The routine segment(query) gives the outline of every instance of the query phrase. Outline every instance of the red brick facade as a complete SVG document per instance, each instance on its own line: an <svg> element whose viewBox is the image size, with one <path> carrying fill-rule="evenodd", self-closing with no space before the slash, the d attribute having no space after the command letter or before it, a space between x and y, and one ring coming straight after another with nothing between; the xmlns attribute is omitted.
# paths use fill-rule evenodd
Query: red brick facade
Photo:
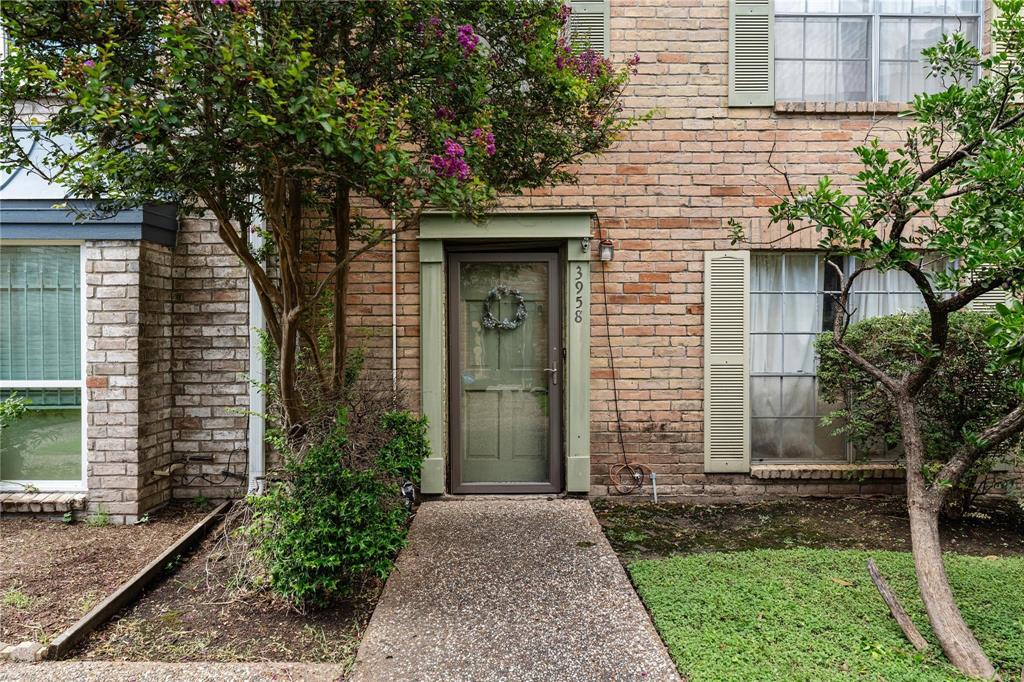
<svg viewBox="0 0 1024 682"><path fill-rule="evenodd" d="M809 184L828 173L841 184L860 168L851 148L871 136L895 143L906 123L894 117L901 107L893 103L778 103L775 107L731 108L727 105L728 0L611 0L610 45L616 63L639 54L638 72L625 94L626 113L658 110L652 121L640 125L606 153L581 167L579 185L551 188L504 201L503 211L524 212L556 209L593 212L594 234L615 240L615 260L592 263L591 314L591 494L609 495L608 467L624 458L618 447L620 430L626 459L656 471L661 496L683 500L900 492L903 484L889 471L874 470L865 481L840 470L805 474L704 474L703 393L704 252L731 248L728 221L740 221L758 248L811 249L816 241L813 233L787 239L768 223L768 209L785 187L778 169L785 169L794 184ZM234 497L245 489L244 478L224 477L224 471L245 475L248 396L248 296L245 272L221 242L210 220L183 220L173 248L92 242L88 248L90 502L128 518L172 497ZM391 242L385 242L356 262L348 309L354 344L367 347L370 367L386 370L391 362ZM399 237L397 252L397 347L399 379L414 409L419 397L419 258L415 233ZM613 379L618 391L618 415L613 408ZM117 455L137 447L137 458Z"/></svg>

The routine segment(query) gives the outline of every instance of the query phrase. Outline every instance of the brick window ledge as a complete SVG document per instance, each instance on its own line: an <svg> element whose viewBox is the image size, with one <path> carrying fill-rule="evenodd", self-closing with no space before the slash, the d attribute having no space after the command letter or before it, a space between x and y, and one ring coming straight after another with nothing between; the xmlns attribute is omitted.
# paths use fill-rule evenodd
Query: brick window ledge
<svg viewBox="0 0 1024 682"><path fill-rule="evenodd" d="M5 492L0 494L0 511L7 513L60 513L84 509L88 495L81 493L41 493Z"/></svg>
<svg viewBox="0 0 1024 682"><path fill-rule="evenodd" d="M901 102L878 102L874 101L840 102L786 101L776 101L774 108L775 113L784 114L855 114L872 115L883 114L887 115L896 114L908 110L909 104Z"/></svg>
<svg viewBox="0 0 1024 682"><path fill-rule="evenodd" d="M751 477L759 479L816 480L885 479L903 479L906 473L901 465L888 463L857 463L851 464L801 463L799 464L752 464L750 472Z"/></svg>

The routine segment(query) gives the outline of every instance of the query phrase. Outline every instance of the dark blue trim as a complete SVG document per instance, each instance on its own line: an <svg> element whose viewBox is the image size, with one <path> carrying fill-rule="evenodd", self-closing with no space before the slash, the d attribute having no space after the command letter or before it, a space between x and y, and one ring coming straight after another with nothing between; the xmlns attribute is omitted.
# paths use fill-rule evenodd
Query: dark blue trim
<svg viewBox="0 0 1024 682"><path fill-rule="evenodd" d="M121 211L115 215L83 220L78 212L88 213L95 208L96 202L75 200L67 203L68 207L54 208L64 203L51 200L4 200L0 205L0 238L7 239L40 240L143 240L174 247L178 225L175 205L171 204L155 204Z"/></svg>

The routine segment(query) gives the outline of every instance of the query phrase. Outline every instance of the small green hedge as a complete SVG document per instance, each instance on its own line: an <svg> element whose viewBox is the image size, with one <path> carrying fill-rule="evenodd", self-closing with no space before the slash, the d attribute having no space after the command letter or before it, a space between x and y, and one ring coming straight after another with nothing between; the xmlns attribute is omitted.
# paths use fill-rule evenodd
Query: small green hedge
<svg viewBox="0 0 1024 682"><path fill-rule="evenodd" d="M700 554L631 563L628 570L681 674L691 682L873 680L882 681L963 680L946 662L932 636L917 592L911 555L904 553L797 549ZM990 559L952 555L946 557L950 580L964 616L984 648L1006 679L1018 679L1024 660L1024 558ZM872 556L923 634L934 644L921 655L908 644L871 582L865 563Z"/></svg>
<svg viewBox="0 0 1024 682"><path fill-rule="evenodd" d="M286 454L286 480L272 485L264 497L251 496L252 522L246 531L255 544L255 556L266 568L265 580L273 591L296 606L324 606L334 598L351 596L367 578L386 578L400 549L405 545L409 515L402 502L401 487L403 480L418 484L421 462L429 451L425 420L402 411L389 411L380 416L372 435L365 424L360 435L380 445L368 448L366 442L350 448L350 426L346 411L341 409L331 431L300 455Z"/></svg>

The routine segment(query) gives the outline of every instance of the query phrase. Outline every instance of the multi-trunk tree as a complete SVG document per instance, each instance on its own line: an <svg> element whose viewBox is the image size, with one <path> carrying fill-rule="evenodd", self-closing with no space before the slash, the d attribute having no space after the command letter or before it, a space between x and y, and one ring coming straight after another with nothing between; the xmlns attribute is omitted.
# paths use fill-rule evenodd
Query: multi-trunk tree
<svg viewBox="0 0 1024 682"><path fill-rule="evenodd" d="M941 452L925 452L920 413L922 390L943 367L950 341L950 315L996 289L1018 296L1024 289L1024 70L1021 60L1024 35L1023 0L995 0L1001 11L992 31L996 49L987 57L960 35L945 36L938 46L925 50L933 77L944 79L949 87L937 94L917 96L909 112L913 120L900 145L889 149L875 140L855 150L864 168L853 178L854 190L839 189L827 176L814 187L791 187L785 176L788 192L771 211L772 221L786 225L790 231L817 230L820 248L830 254L855 256L859 265L842 282L832 341L837 351L881 386L898 418L906 467L908 507L918 585L932 629L949 661L968 676L991 679L996 672L958 610L944 570L939 534L939 515L948 493L976 463L1024 428L1024 402L1020 399L990 423ZM929 318L928 333L912 361L900 364L897 372L868 358L849 343L846 334L851 318L851 293L861 275L868 270L905 272L920 291ZM736 238L742 238L742 227L735 224Z"/></svg>
<svg viewBox="0 0 1024 682"><path fill-rule="evenodd" d="M310 418L311 403L338 393L346 380L346 292L352 261L390 236L390 218L398 231L415 228L422 211L435 207L477 219L503 194L575 179L572 164L607 147L637 119L621 116L620 101L632 64L617 66L595 51L570 45L565 34L570 10L554 0L455 2L439 0L352 0L348 2L279 2L267 0L11 0L2 4L2 23L9 42L0 85L0 146L4 167L28 165L26 138L45 138L54 143L44 164L73 198L97 199L107 211L158 200L176 201L183 215L211 212L225 245L245 264L260 300L277 357L276 391L288 427L300 434ZM263 234L267 246L255 249L250 232ZM313 378L306 389L296 376L304 372Z"/></svg>

